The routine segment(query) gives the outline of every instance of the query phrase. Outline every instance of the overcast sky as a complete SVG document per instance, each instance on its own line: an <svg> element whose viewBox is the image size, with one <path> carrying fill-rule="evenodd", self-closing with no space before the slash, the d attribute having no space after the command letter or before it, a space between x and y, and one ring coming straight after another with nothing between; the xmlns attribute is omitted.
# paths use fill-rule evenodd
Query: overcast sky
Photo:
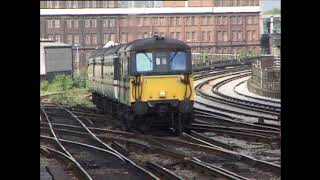
<svg viewBox="0 0 320 180"><path fill-rule="evenodd" d="M263 12L269 10L273 8L277 8L281 9L281 5L279 4L281 4L281 0L262 0L262 10Z"/></svg>

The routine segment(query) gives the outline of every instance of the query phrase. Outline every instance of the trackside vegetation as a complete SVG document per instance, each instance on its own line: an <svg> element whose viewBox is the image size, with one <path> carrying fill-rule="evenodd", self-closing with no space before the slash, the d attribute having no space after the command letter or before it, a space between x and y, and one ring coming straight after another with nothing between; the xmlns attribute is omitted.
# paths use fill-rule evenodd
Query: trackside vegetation
<svg viewBox="0 0 320 180"><path fill-rule="evenodd" d="M63 105L70 106L78 106L93 107L93 105L91 101L90 101L88 97L90 93L88 92L87 83L87 78L86 71L82 70L81 72L80 70L80 75L76 75L74 76L62 74L56 75L55 79L50 82L46 81L42 81L40 85L40 96L43 96L50 95L48 98L50 102L58 103Z"/></svg>

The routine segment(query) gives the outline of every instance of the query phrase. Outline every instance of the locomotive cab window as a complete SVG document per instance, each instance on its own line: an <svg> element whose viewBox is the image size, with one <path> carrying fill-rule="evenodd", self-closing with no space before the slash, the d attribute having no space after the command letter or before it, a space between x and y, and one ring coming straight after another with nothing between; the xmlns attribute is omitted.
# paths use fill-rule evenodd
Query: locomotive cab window
<svg viewBox="0 0 320 180"><path fill-rule="evenodd" d="M136 68L137 72L143 72L152 71L153 69L153 60L152 53L137 53L136 56Z"/></svg>
<svg viewBox="0 0 320 180"><path fill-rule="evenodd" d="M158 72L168 72L167 57L168 53L167 55L167 52L158 52L156 53L155 54L156 63L155 66L155 71Z"/></svg>
<svg viewBox="0 0 320 180"><path fill-rule="evenodd" d="M171 62L170 66L171 70L186 70L186 58L187 60L186 52L170 52L170 56Z"/></svg>

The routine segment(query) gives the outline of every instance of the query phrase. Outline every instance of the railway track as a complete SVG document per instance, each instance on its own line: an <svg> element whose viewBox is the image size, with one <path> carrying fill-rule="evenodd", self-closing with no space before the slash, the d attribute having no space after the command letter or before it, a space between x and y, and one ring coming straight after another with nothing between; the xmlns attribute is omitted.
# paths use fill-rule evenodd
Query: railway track
<svg viewBox="0 0 320 180"><path fill-rule="evenodd" d="M268 109L264 109L261 104L260 106L251 105L255 103L245 102L237 99L237 100L227 97L227 100L224 95L221 96L217 95L211 91L206 93L202 92L203 86L207 86L208 82L221 79L226 79L223 81L219 81L222 82L229 81L246 76L250 74L248 71L243 71L236 73L232 73L225 75L221 75L217 77L205 80L197 84L195 88L198 96L196 102L196 104L220 111L229 114L239 115L247 117L258 118L262 117L267 120L279 121L278 120L279 113ZM211 87L215 89L215 86ZM206 94L210 92L212 94Z"/></svg>
<svg viewBox="0 0 320 180"><path fill-rule="evenodd" d="M117 175L117 173L108 172L109 169L116 169L112 172L126 172L118 175L125 178L132 175L133 179L248 179L280 179L280 173L281 167L278 160L263 159L256 155L260 152L269 148L269 144L279 143L280 126L273 124L246 122L239 118L218 110L214 112L195 108L195 121L192 125L188 134L184 133L177 137L163 135L163 137L120 131L121 125L110 116L98 114L96 110L89 108L60 106L52 105L41 106L40 124L41 134L41 151L49 151L54 150L64 154L74 160L74 168L77 174L81 173L80 167L89 175L88 179L97 177L103 179ZM220 76L225 76L226 71L236 76L242 74L237 69L215 72ZM228 143L232 138L239 142L238 144ZM110 163L99 162L100 159L104 159ZM212 74L201 80L210 79ZM99 171L98 167L103 168L103 172ZM258 151L252 153L252 148ZM113 163L119 164L113 167Z"/></svg>
<svg viewBox="0 0 320 180"><path fill-rule="evenodd" d="M230 153L229 159L225 157L224 163L221 163L220 166L211 163L207 161L198 161L199 157L214 157L224 155L226 150L221 147L211 148L215 145L209 147L196 143L189 143L179 138L175 140L164 138L145 136L131 133L112 130L105 130L97 128L92 128L90 129L98 135L102 140L108 141L112 140L118 142L120 149L125 149L120 152L130 152L125 154L131 154L131 158L138 161L146 167L153 166L151 167L161 166L161 170L167 169L169 174L178 176L182 176L181 172L188 172L196 177L215 177L226 176L221 174L216 174L224 172L232 177L226 179L240 179L248 179L225 168L221 167L221 164L231 163L230 158L234 157L234 153ZM172 166L162 162L161 160L164 155L159 152L165 152L172 156L170 161ZM191 148L187 151L178 150L182 146ZM74 132L82 128L79 126L72 126ZM177 162L177 156L180 156L180 166L173 162ZM205 172L195 172L191 169L201 169ZM158 161L154 162L152 161L152 157L158 157ZM167 145L171 143L173 147L169 149ZM139 151L144 151L143 148L147 151L143 154ZM252 158L249 158L250 163L258 161L252 161ZM190 161L185 162L183 159L190 159ZM196 156L189 156L193 154L199 154ZM203 152L209 153L204 156ZM144 161L140 158L146 157ZM151 166L150 163L156 163ZM162 172L153 172L157 174ZM247 165L242 164L243 166ZM62 125L60 127L61 130Z"/></svg>
<svg viewBox="0 0 320 180"><path fill-rule="evenodd" d="M226 95L220 92L219 89L222 86L232 81L245 77L249 76L249 74L246 74L248 75L234 77L224 80L212 86L212 92L219 97L226 100L226 101L231 102L236 105L239 106L244 107L242 108L252 109L260 112L267 113L275 115L279 115L280 111L281 110L279 106L267 105L267 104L254 101L252 101L236 98L229 96Z"/></svg>
<svg viewBox="0 0 320 180"><path fill-rule="evenodd" d="M86 135L82 135L74 136L76 134L69 134L61 131L57 131L54 124L52 124L52 118L49 118L44 108L41 105L42 114L47 121L50 133L53 137L41 135L42 143L51 143L51 147L57 147L61 149L79 166L86 175L85 179L100 179L111 178L111 179L119 177L123 178L128 179L129 177L135 179L159 179L148 171L140 167L117 151L110 146L103 142L92 133L85 124L72 113L68 110L63 107L59 110L69 113L71 117L62 119L55 118L55 123L59 122L71 126L81 126L81 133L86 132Z"/></svg>

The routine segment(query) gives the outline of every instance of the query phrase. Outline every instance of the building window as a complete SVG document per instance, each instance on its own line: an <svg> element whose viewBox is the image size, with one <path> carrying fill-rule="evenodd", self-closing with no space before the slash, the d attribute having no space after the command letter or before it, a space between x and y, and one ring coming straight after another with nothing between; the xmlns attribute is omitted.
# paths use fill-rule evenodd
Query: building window
<svg viewBox="0 0 320 180"><path fill-rule="evenodd" d="M148 38L150 36L148 34L150 33L146 32L145 32L143 36L144 38Z"/></svg>
<svg viewBox="0 0 320 180"><path fill-rule="evenodd" d="M222 32L220 31L218 31L217 35L217 39L219 42L222 41Z"/></svg>
<svg viewBox="0 0 320 180"><path fill-rule="evenodd" d="M128 23L127 18L122 17L120 20L120 26L125 27L129 24Z"/></svg>
<svg viewBox="0 0 320 180"><path fill-rule="evenodd" d="M236 31L232 31L232 41L237 41L237 32Z"/></svg>
<svg viewBox="0 0 320 180"><path fill-rule="evenodd" d="M102 1L102 6L103 8L107 8L108 6L108 1Z"/></svg>
<svg viewBox="0 0 320 180"><path fill-rule="evenodd" d="M90 1L85 1L85 8L90 8Z"/></svg>
<svg viewBox="0 0 320 180"><path fill-rule="evenodd" d="M232 20L232 24L237 24L237 18L234 16L232 16L231 19Z"/></svg>
<svg viewBox="0 0 320 180"><path fill-rule="evenodd" d="M174 38L174 34L176 34L174 32L170 32L170 37L173 38Z"/></svg>
<svg viewBox="0 0 320 180"><path fill-rule="evenodd" d="M54 8L59 8L59 4L60 6L59 1L53 1L55 5L54 4Z"/></svg>
<svg viewBox="0 0 320 180"><path fill-rule="evenodd" d="M187 25L191 25L191 17L186 17L185 20L185 24Z"/></svg>
<svg viewBox="0 0 320 180"><path fill-rule="evenodd" d="M174 17L170 17L170 21L169 19L170 23L169 21L170 25L170 26L174 26Z"/></svg>
<svg viewBox="0 0 320 180"><path fill-rule="evenodd" d="M85 26L86 28L90 27L90 19L85 19Z"/></svg>
<svg viewBox="0 0 320 180"><path fill-rule="evenodd" d="M158 17L153 17L153 25L158 25Z"/></svg>
<svg viewBox="0 0 320 180"><path fill-rule="evenodd" d="M103 37L103 43L106 44L109 40L110 42L110 38L109 34L104 34Z"/></svg>
<svg viewBox="0 0 320 180"><path fill-rule="evenodd" d="M247 40L249 41L253 40L250 38L252 38L252 34L251 31L247 31Z"/></svg>
<svg viewBox="0 0 320 180"><path fill-rule="evenodd" d="M238 24L242 24L242 17L240 16L238 16L238 21L237 19L238 23Z"/></svg>
<svg viewBox="0 0 320 180"><path fill-rule="evenodd" d="M72 8L72 1L66 1L66 7L68 8Z"/></svg>
<svg viewBox="0 0 320 180"><path fill-rule="evenodd" d="M75 19L73 22L74 28L78 28L78 19Z"/></svg>
<svg viewBox="0 0 320 180"><path fill-rule="evenodd" d="M72 40L73 36L71 35L67 35L67 43L69 44L73 44Z"/></svg>
<svg viewBox="0 0 320 180"><path fill-rule="evenodd" d="M108 27L109 23L109 20L107 19L103 19L103 27Z"/></svg>
<svg viewBox="0 0 320 180"><path fill-rule="evenodd" d="M49 34L48 37L49 40L54 40L53 35Z"/></svg>
<svg viewBox="0 0 320 180"><path fill-rule="evenodd" d="M209 16L207 16L207 24L209 25L213 24L213 17Z"/></svg>
<svg viewBox="0 0 320 180"><path fill-rule="evenodd" d="M252 24L252 18L253 17L249 16L247 18L247 24Z"/></svg>
<svg viewBox="0 0 320 180"><path fill-rule="evenodd" d="M92 25L92 27L97 27L97 23L96 19L92 19L92 23L91 21Z"/></svg>
<svg viewBox="0 0 320 180"><path fill-rule="evenodd" d="M143 17L143 26L148 26L149 24L148 18L147 17Z"/></svg>
<svg viewBox="0 0 320 180"><path fill-rule="evenodd" d="M60 28L60 20L55 20L55 28Z"/></svg>
<svg viewBox="0 0 320 180"><path fill-rule="evenodd" d="M201 36L201 40L204 41L205 41L205 37L206 33L205 31L202 31Z"/></svg>
<svg viewBox="0 0 320 180"><path fill-rule="evenodd" d="M92 1L92 8L96 8L97 7L96 2L97 1Z"/></svg>
<svg viewBox="0 0 320 180"><path fill-rule="evenodd" d="M143 26L143 18L142 17L138 17L137 20L137 25L139 26Z"/></svg>
<svg viewBox="0 0 320 180"><path fill-rule="evenodd" d="M61 35L57 34L55 37L55 40L59 42L61 42Z"/></svg>
<svg viewBox="0 0 320 180"><path fill-rule="evenodd" d="M203 25L207 25L207 21L206 23L207 20L206 16L201 16L201 24Z"/></svg>
<svg viewBox="0 0 320 180"><path fill-rule="evenodd" d="M109 27L114 27L115 25L115 18L110 18L109 21Z"/></svg>
<svg viewBox="0 0 320 180"><path fill-rule="evenodd" d="M123 33L123 31L120 35L120 41L123 42L127 42L127 33Z"/></svg>
<svg viewBox="0 0 320 180"><path fill-rule="evenodd" d="M114 1L108 1L109 5L110 8L114 8L115 6L115 5Z"/></svg>
<svg viewBox="0 0 320 180"><path fill-rule="evenodd" d="M176 25L179 26L180 24L180 17L176 17Z"/></svg>
<svg viewBox="0 0 320 180"><path fill-rule="evenodd" d="M180 39L180 32L176 32L176 39Z"/></svg>
<svg viewBox="0 0 320 180"><path fill-rule="evenodd" d="M207 40L210 41L211 41L211 31L208 31L207 34Z"/></svg>
<svg viewBox="0 0 320 180"><path fill-rule="evenodd" d="M73 8L78 8L79 6L78 5L78 1L71 1L73 2L73 6L72 4Z"/></svg>
<svg viewBox="0 0 320 180"><path fill-rule="evenodd" d="M191 18L191 25L195 25L195 17L193 15Z"/></svg>
<svg viewBox="0 0 320 180"><path fill-rule="evenodd" d="M53 2L51 1L47 1L47 8L53 8Z"/></svg>
<svg viewBox="0 0 320 180"><path fill-rule="evenodd" d="M227 31L224 31L223 34L223 41L228 41L228 35Z"/></svg>
<svg viewBox="0 0 320 180"><path fill-rule="evenodd" d="M115 42L115 33L111 33L110 35L111 37L110 36L111 41Z"/></svg>
<svg viewBox="0 0 320 180"><path fill-rule="evenodd" d="M252 23L257 24L258 24L258 22L259 16L254 16L254 22Z"/></svg>
<svg viewBox="0 0 320 180"><path fill-rule="evenodd" d="M160 19L160 25L165 25L165 19L166 18L162 17Z"/></svg>
<svg viewBox="0 0 320 180"><path fill-rule="evenodd" d="M226 16L224 16L224 25L227 25L228 23L228 17Z"/></svg>
<svg viewBox="0 0 320 180"><path fill-rule="evenodd" d="M240 31L238 31L238 40L241 41L242 39L242 32Z"/></svg>
<svg viewBox="0 0 320 180"><path fill-rule="evenodd" d="M186 32L186 40L189 41L190 41L190 32Z"/></svg>
<svg viewBox="0 0 320 180"><path fill-rule="evenodd" d="M252 40L256 40L256 31L254 29L252 32Z"/></svg>
<svg viewBox="0 0 320 180"><path fill-rule="evenodd" d="M94 34L92 36L92 44L95 45L97 44L97 36L98 35Z"/></svg>
<svg viewBox="0 0 320 180"><path fill-rule="evenodd" d="M218 16L216 20L216 22L218 25L222 25L223 23L223 17L222 16Z"/></svg>
<svg viewBox="0 0 320 180"><path fill-rule="evenodd" d="M79 42L79 35L74 35L74 42L75 44L79 44L80 40Z"/></svg>
<svg viewBox="0 0 320 180"><path fill-rule="evenodd" d="M196 41L196 33L194 32L192 32L191 36L193 37L191 37L193 42Z"/></svg>
<svg viewBox="0 0 320 180"><path fill-rule="evenodd" d="M47 21L47 25L48 29L54 28L53 27L53 23L52 25L53 21L54 20L48 19Z"/></svg>
<svg viewBox="0 0 320 180"><path fill-rule="evenodd" d="M68 29L72 28L72 23L71 19L67 19L67 27Z"/></svg>
<svg viewBox="0 0 320 180"><path fill-rule="evenodd" d="M86 45L90 45L90 35L85 35L85 43Z"/></svg>

